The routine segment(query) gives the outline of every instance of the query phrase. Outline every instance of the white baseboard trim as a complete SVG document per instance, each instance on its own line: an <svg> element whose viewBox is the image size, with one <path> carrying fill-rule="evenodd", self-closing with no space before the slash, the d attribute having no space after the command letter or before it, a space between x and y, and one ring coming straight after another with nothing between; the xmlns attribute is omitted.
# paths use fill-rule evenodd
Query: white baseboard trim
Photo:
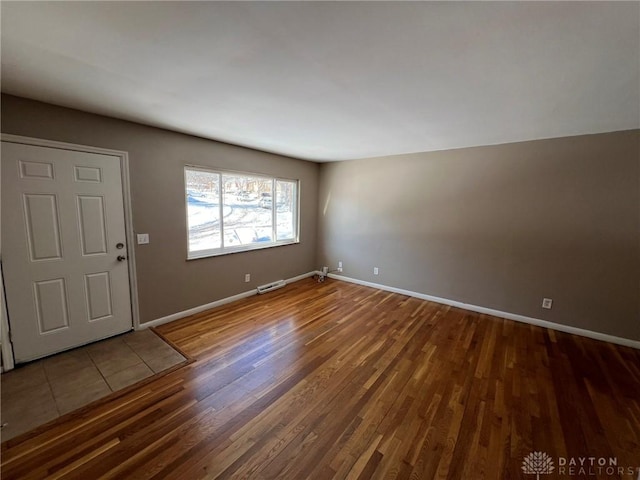
<svg viewBox="0 0 640 480"><path fill-rule="evenodd" d="M284 280L286 284L294 283L296 282L315 275L318 273L316 271L312 271L301 275L287 279Z"/></svg>
<svg viewBox="0 0 640 480"><path fill-rule="evenodd" d="M247 291L228 297L206 304L195 307L147 322L143 323L139 325L139 330L157 326L192 315L226 304L234 302L257 294L257 290L254 288L253 290ZM294 283L305 278L311 277L318 272L313 271L284 280L286 284Z"/></svg>
<svg viewBox="0 0 640 480"><path fill-rule="evenodd" d="M447 299L384 285L365 281L331 273L328 276L333 279L339 280L370 287L390 292L397 293L463 309L507 319L538 326L554 330L612 343L637 349L640 349L640 341L618 337L602 333L556 323L535 318L492 309Z"/></svg>

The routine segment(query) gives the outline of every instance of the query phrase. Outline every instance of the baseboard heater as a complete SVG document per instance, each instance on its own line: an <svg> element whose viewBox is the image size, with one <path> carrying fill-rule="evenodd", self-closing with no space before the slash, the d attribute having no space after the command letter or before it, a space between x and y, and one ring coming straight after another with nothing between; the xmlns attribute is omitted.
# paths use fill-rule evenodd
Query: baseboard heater
<svg viewBox="0 0 640 480"><path fill-rule="evenodd" d="M278 280L268 284L262 285L257 287L257 292L258 294L262 294L284 287L287 283L283 280Z"/></svg>

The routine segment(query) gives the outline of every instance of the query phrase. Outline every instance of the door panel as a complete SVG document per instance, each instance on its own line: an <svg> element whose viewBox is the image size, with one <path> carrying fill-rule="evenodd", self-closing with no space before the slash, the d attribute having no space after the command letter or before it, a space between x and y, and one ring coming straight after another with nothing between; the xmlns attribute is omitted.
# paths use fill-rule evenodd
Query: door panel
<svg viewBox="0 0 640 480"><path fill-rule="evenodd" d="M111 285L109 272L102 272L85 276L85 281L87 298L87 302L89 310L89 320L93 321L107 318L112 316Z"/></svg>
<svg viewBox="0 0 640 480"><path fill-rule="evenodd" d="M102 183L102 177L100 168L81 166L76 166L74 172L75 170L75 178L77 182L83 182Z"/></svg>
<svg viewBox="0 0 640 480"><path fill-rule="evenodd" d="M116 243L126 244L120 161L119 157L6 142L2 142L2 252L7 303L16 359L18 363L34 359L130 330L132 326L128 265L126 261L117 261L119 255L126 256L126 248L116 249Z"/></svg>
<svg viewBox="0 0 640 480"><path fill-rule="evenodd" d="M53 164L49 163L45 163L24 161L19 162L21 177L25 178L53 179Z"/></svg>
<svg viewBox="0 0 640 480"><path fill-rule="evenodd" d="M103 200L102 196L77 196L80 235L83 255L107 254L105 220Z"/></svg>
<svg viewBox="0 0 640 480"><path fill-rule="evenodd" d="M51 280L34 282L34 297L41 335L42 334L69 327L69 318L67 304L67 293L64 278Z"/></svg>
<svg viewBox="0 0 640 480"><path fill-rule="evenodd" d="M57 199L55 195L30 194L24 194L23 198L24 214L26 222L26 231L30 252L31 261L59 259L62 257L58 214Z"/></svg>

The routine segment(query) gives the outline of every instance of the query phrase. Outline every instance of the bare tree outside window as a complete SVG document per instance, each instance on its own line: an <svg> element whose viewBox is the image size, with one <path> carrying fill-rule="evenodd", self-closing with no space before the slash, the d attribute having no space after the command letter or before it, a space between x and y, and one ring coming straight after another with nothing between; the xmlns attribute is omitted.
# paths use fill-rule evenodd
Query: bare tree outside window
<svg viewBox="0 0 640 480"><path fill-rule="evenodd" d="M226 172L219 172L197 167L185 167L185 183L187 211L188 241L188 258L195 258L298 242L298 181L281 179L257 175Z"/></svg>

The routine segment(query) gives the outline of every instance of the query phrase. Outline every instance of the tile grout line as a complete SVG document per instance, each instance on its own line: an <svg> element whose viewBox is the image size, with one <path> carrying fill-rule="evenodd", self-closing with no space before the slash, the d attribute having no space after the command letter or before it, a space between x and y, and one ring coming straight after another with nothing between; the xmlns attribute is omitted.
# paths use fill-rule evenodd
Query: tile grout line
<svg viewBox="0 0 640 480"><path fill-rule="evenodd" d="M43 365L42 366L46 382L50 393L53 400L53 405L55 409L57 414L57 418L61 417L60 409L58 405L56 397L53 391L53 388L50 381L49 377L43 363Z"/></svg>
<svg viewBox="0 0 640 480"><path fill-rule="evenodd" d="M139 364L142 363L146 364L142 358L138 355L137 351L132 348L126 341L122 340L122 344L126 346L140 361L140 362L113 373L109 376L112 376L130 369ZM121 388L114 390L111 386L109 382L101 369L97 364L93 358L90 353L88 353L89 357L103 379L110 391L113 393L122 389ZM153 370L149 367L152 372L153 374ZM112 360L110 358L109 362Z"/></svg>
<svg viewBox="0 0 640 480"><path fill-rule="evenodd" d="M112 394L114 391L104 375L102 371L93 358L89 352L87 352L90 359L92 363L95 367L103 380Z"/></svg>
<svg viewBox="0 0 640 480"><path fill-rule="evenodd" d="M57 418L62 416L60 408L58 404L58 400L53 390L53 386L52 386L50 377L45 365L46 358L41 360L40 360L44 376L50 393L53 400L53 405L55 409L57 414Z"/></svg>
<svg viewBox="0 0 640 480"><path fill-rule="evenodd" d="M135 349L130 345L126 342L125 342L129 347L138 357L141 361L152 373L152 375L155 375L157 373L146 361L138 352L137 349Z"/></svg>
<svg viewBox="0 0 640 480"><path fill-rule="evenodd" d="M90 352L90 346L93 344L89 344L70 351L83 352L89 360L91 366L97 371L100 377L104 382L111 394L113 392L97 364L94 360ZM52 384L46 369L45 367L45 375L53 396L56 408L60 417L67 413L83 407L92 402L91 401L87 402L86 400L82 401L82 404L75 406L72 410L62 413L61 408L58 402L58 397L54 393ZM69 389L65 387L63 396L69 393ZM46 362L50 356L42 360Z"/></svg>

